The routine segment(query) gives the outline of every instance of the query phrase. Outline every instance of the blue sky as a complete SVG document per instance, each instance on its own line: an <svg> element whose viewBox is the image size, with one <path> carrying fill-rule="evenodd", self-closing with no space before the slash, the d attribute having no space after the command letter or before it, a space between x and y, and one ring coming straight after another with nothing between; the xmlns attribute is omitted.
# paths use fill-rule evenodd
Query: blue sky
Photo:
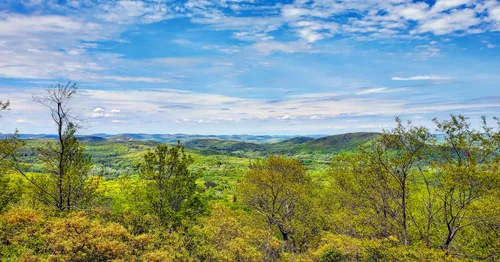
<svg viewBox="0 0 500 262"><path fill-rule="evenodd" d="M0 3L0 100L10 100L13 106L0 118L0 132L12 132L16 127L23 133L54 133L50 117L44 108L31 102L32 95L42 92L48 84L73 80L80 86L72 108L74 116L86 120L84 133L121 133L125 132L223 134L332 134L356 131L377 131L392 126L394 116L400 116L417 124L429 125L433 117L446 118L450 113L467 115L477 124L480 115L499 116L500 109L500 0L448 0L426 1L397 0L277 1L244 0L132 1L83 1L5 0Z"/></svg>

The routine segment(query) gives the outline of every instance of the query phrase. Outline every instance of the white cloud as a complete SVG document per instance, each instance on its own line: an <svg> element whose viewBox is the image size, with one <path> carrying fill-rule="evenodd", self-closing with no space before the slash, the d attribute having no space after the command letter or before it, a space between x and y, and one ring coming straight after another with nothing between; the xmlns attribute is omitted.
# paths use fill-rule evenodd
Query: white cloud
<svg viewBox="0 0 500 262"><path fill-rule="evenodd" d="M60 37L68 37L90 41L103 39L103 34L105 33L102 26L96 23L91 22L79 21L68 17L53 15L34 15L30 16L7 13L0 13L0 36L12 36L16 37L34 35L42 35L45 33L59 34Z"/></svg>
<svg viewBox="0 0 500 262"><path fill-rule="evenodd" d="M106 110L98 107L93 110L93 113L89 115L90 117L95 118L103 118L101 117L107 118L112 117L116 117L118 113L122 112L121 111L117 109L113 109L106 113Z"/></svg>
<svg viewBox="0 0 500 262"><path fill-rule="evenodd" d="M393 91L384 87L380 87L382 88L372 88L361 91L356 92L356 95L362 95L378 93L384 93Z"/></svg>
<svg viewBox="0 0 500 262"><path fill-rule="evenodd" d="M304 8L297 8L290 6L285 6L281 11L283 16L286 18L291 19L296 19L309 13L309 10Z"/></svg>
<svg viewBox="0 0 500 262"><path fill-rule="evenodd" d="M467 5L472 3L474 1L470 0L437 0L435 4L434 4L432 8L432 12L440 12L444 11L461 6L462 5Z"/></svg>
<svg viewBox="0 0 500 262"><path fill-rule="evenodd" d="M100 7L101 12L97 14L97 17L105 21L121 24L128 24L140 22L141 23L149 23L161 21L170 18L168 9L169 5L160 1L110 1Z"/></svg>
<svg viewBox="0 0 500 262"><path fill-rule="evenodd" d="M303 20L293 24L299 36L300 37L305 40L309 43L312 43L325 38L333 36L338 29L338 24L330 22L329 23L313 21L310 20L306 21Z"/></svg>
<svg viewBox="0 0 500 262"><path fill-rule="evenodd" d="M488 41L483 41L481 42L487 46L485 47L492 49L492 48L496 48L496 45L491 43Z"/></svg>
<svg viewBox="0 0 500 262"><path fill-rule="evenodd" d="M406 5L402 5L395 8L393 12L409 20L422 20L428 17L429 15L429 6L426 2L421 2L419 3L410 4Z"/></svg>
<svg viewBox="0 0 500 262"><path fill-rule="evenodd" d="M421 23L413 32L420 33L424 33L429 32L435 35L443 35L451 33L457 31L465 31L478 24L481 23L481 19L477 17L475 11L471 9L452 10L449 14L443 14L435 17L435 18L426 20Z"/></svg>
<svg viewBox="0 0 500 262"><path fill-rule="evenodd" d="M488 10L488 17L492 19L498 21L496 22L500 22L500 5L497 6Z"/></svg>
<svg viewBox="0 0 500 262"><path fill-rule="evenodd" d="M89 77L90 79L95 80L110 80L124 82L136 82L157 83L166 83L170 82L170 80L162 78L148 77L138 77L128 76L108 75L94 75Z"/></svg>
<svg viewBox="0 0 500 262"><path fill-rule="evenodd" d="M21 124L30 124L33 122L23 119L18 119L14 122Z"/></svg>
<svg viewBox="0 0 500 262"><path fill-rule="evenodd" d="M103 67L94 62L85 52L85 48L93 48L81 46L81 41L99 41L114 36L114 30L104 30L101 25L91 22L87 22L67 17L52 15L23 15L0 12L0 69L0 77L15 78L38 78L42 79L61 78L76 78L86 71L101 71Z"/></svg>
<svg viewBox="0 0 500 262"><path fill-rule="evenodd" d="M119 56L115 54L95 52L88 52L88 50L94 49L98 46L97 42L104 40L114 40L123 29L113 23L99 23L99 21L88 21L78 16L42 15L44 14L26 15L0 12L0 69L0 77L10 78L51 79L71 79L77 81L114 81L164 83L170 81L162 78L145 76L121 76L110 73L110 68L115 68L117 64L125 64Z"/></svg>
<svg viewBox="0 0 500 262"><path fill-rule="evenodd" d="M416 75L418 76L406 77L392 77L392 80L397 81L409 81L426 80L449 80L453 79L451 77L435 75Z"/></svg>
<svg viewBox="0 0 500 262"><path fill-rule="evenodd" d="M72 79L79 81L140 82L151 83L166 83L172 80L164 77L141 75L117 75L112 72L116 65L121 65L128 61L118 56L103 60L102 53L88 51L99 46L99 40L120 41L120 35L133 24L157 22L175 17L188 17L193 22L207 25L210 30L230 30L235 38L252 42L249 46L263 53L280 52L290 53L303 52L328 52L325 47L319 47L318 41L339 35L359 40L420 38L420 34L444 35L457 32L468 34L484 32L490 30L500 30L500 6L489 1L484 3L470 0L439 0L432 6L424 2L416 3L404 0L378 1L365 0L347 1L297 1L292 4L265 4L248 1L191 0L183 4L160 1L139 1L71 2L67 4L43 3L27 7L37 10L32 16L0 12L0 37L3 41L0 57L0 76L9 78ZM240 46L228 46L207 45L186 40L176 40L179 44L233 54L245 50ZM198 58L166 58L154 59L155 62L178 66L192 66L203 62ZM270 33L280 29L292 30L298 39L278 42ZM421 52L415 57L431 57L439 53L438 48L429 48L427 53ZM357 14L347 19L336 19L347 13ZM227 8L235 10L251 10L247 13L234 13ZM49 13L68 13L68 16L45 15ZM467 9L456 9L464 5ZM253 15L257 10L260 16ZM64 67L59 62L64 60ZM53 9L59 12L48 12ZM496 23L495 27L488 23ZM80 7L75 11L74 6Z"/></svg>

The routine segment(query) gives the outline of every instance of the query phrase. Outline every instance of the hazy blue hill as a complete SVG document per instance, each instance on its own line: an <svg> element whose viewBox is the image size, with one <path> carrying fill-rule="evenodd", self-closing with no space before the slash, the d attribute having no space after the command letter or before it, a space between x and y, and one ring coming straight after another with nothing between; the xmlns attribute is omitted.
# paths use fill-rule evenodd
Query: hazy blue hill
<svg viewBox="0 0 500 262"><path fill-rule="evenodd" d="M28 139L32 140L41 139L57 139L58 137L57 135L51 134L21 134L18 136L22 139ZM98 135L80 135L82 136L77 136L78 139L83 142L103 142L107 139L103 137ZM13 134L8 134L11 135Z"/></svg>
<svg viewBox="0 0 500 262"><path fill-rule="evenodd" d="M106 141L106 139L98 136L79 136L78 139L79 141L88 143L92 142L93 143L102 142Z"/></svg>
<svg viewBox="0 0 500 262"><path fill-rule="evenodd" d="M104 138L107 138L112 136L112 135L104 133L97 133L95 134L90 135L92 136Z"/></svg>
<svg viewBox="0 0 500 262"><path fill-rule="evenodd" d="M115 135L117 136L112 136L108 138L107 137L107 141L112 141L110 142L119 141L119 142L132 141L137 140L137 136L121 135Z"/></svg>
<svg viewBox="0 0 500 262"><path fill-rule="evenodd" d="M274 143L279 142L285 140L289 138L288 136L271 136L267 135L263 136L243 135L230 135L226 136L220 136L220 139L227 140L231 140L248 142L257 143Z"/></svg>
<svg viewBox="0 0 500 262"><path fill-rule="evenodd" d="M57 138L57 135L47 134L21 134L18 136L22 139L53 139Z"/></svg>

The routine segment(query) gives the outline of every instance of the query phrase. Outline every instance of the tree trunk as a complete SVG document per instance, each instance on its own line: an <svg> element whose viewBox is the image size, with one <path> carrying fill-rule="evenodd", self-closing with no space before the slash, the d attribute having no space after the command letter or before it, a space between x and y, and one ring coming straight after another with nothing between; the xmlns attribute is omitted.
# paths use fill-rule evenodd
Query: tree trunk
<svg viewBox="0 0 500 262"><path fill-rule="evenodd" d="M404 245L406 246L408 245L407 232L407 223L406 196L406 179L404 179L402 185L402 209L403 217L402 226L402 230Z"/></svg>
<svg viewBox="0 0 500 262"><path fill-rule="evenodd" d="M443 247L446 251L449 247L449 246L454 238L456 231L452 229L449 229L448 232L448 234L445 242L443 246Z"/></svg>
<svg viewBox="0 0 500 262"><path fill-rule="evenodd" d="M280 223L279 225L278 223L278 227L280 231L280 232L282 235L284 241L285 241L287 249L289 249L289 251L294 252L296 251L295 248L294 242L292 238L291 237L290 233L285 230L283 226L284 225Z"/></svg>
<svg viewBox="0 0 500 262"><path fill-rule="evenodd" d="M72 188L71 187L71 183L68 178L68 185L67 200L66 209L67 207L68 211L71 211L71 192Z"/></svg>
<svg viewBox="0 0 500 262"><path fill-rule="evenodd" d="M63 121L64 121L62 113L62 104L58 102L58 107L57 111L58 115L58 135L60 146L59 157L58 176L58 201L57 206L61 211L64 210L63 189L64 169L63 171L64 161L64 150L65 150L62 130L63 126Z"/></svg>

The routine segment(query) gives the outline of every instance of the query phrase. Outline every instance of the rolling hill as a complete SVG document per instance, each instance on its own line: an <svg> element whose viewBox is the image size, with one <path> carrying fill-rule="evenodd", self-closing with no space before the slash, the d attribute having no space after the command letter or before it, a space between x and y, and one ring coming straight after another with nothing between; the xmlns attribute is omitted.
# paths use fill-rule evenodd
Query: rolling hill
<svg viewBox="0 0 500 262"><path fill-rule="evenodd" d="M328 136L314 139L309 137L296 137L281 142L269 144L259 144L246 142L232 141L227 141L215 139L204 139L192 140L184 143L185 147L205 151L209 153L230 154L253 153L261 155L278 154L314 153L334 154L344 151L356 150L359 146L368 142L375 138L379 134L375 133L348 133L346 134Z"/></svg>

